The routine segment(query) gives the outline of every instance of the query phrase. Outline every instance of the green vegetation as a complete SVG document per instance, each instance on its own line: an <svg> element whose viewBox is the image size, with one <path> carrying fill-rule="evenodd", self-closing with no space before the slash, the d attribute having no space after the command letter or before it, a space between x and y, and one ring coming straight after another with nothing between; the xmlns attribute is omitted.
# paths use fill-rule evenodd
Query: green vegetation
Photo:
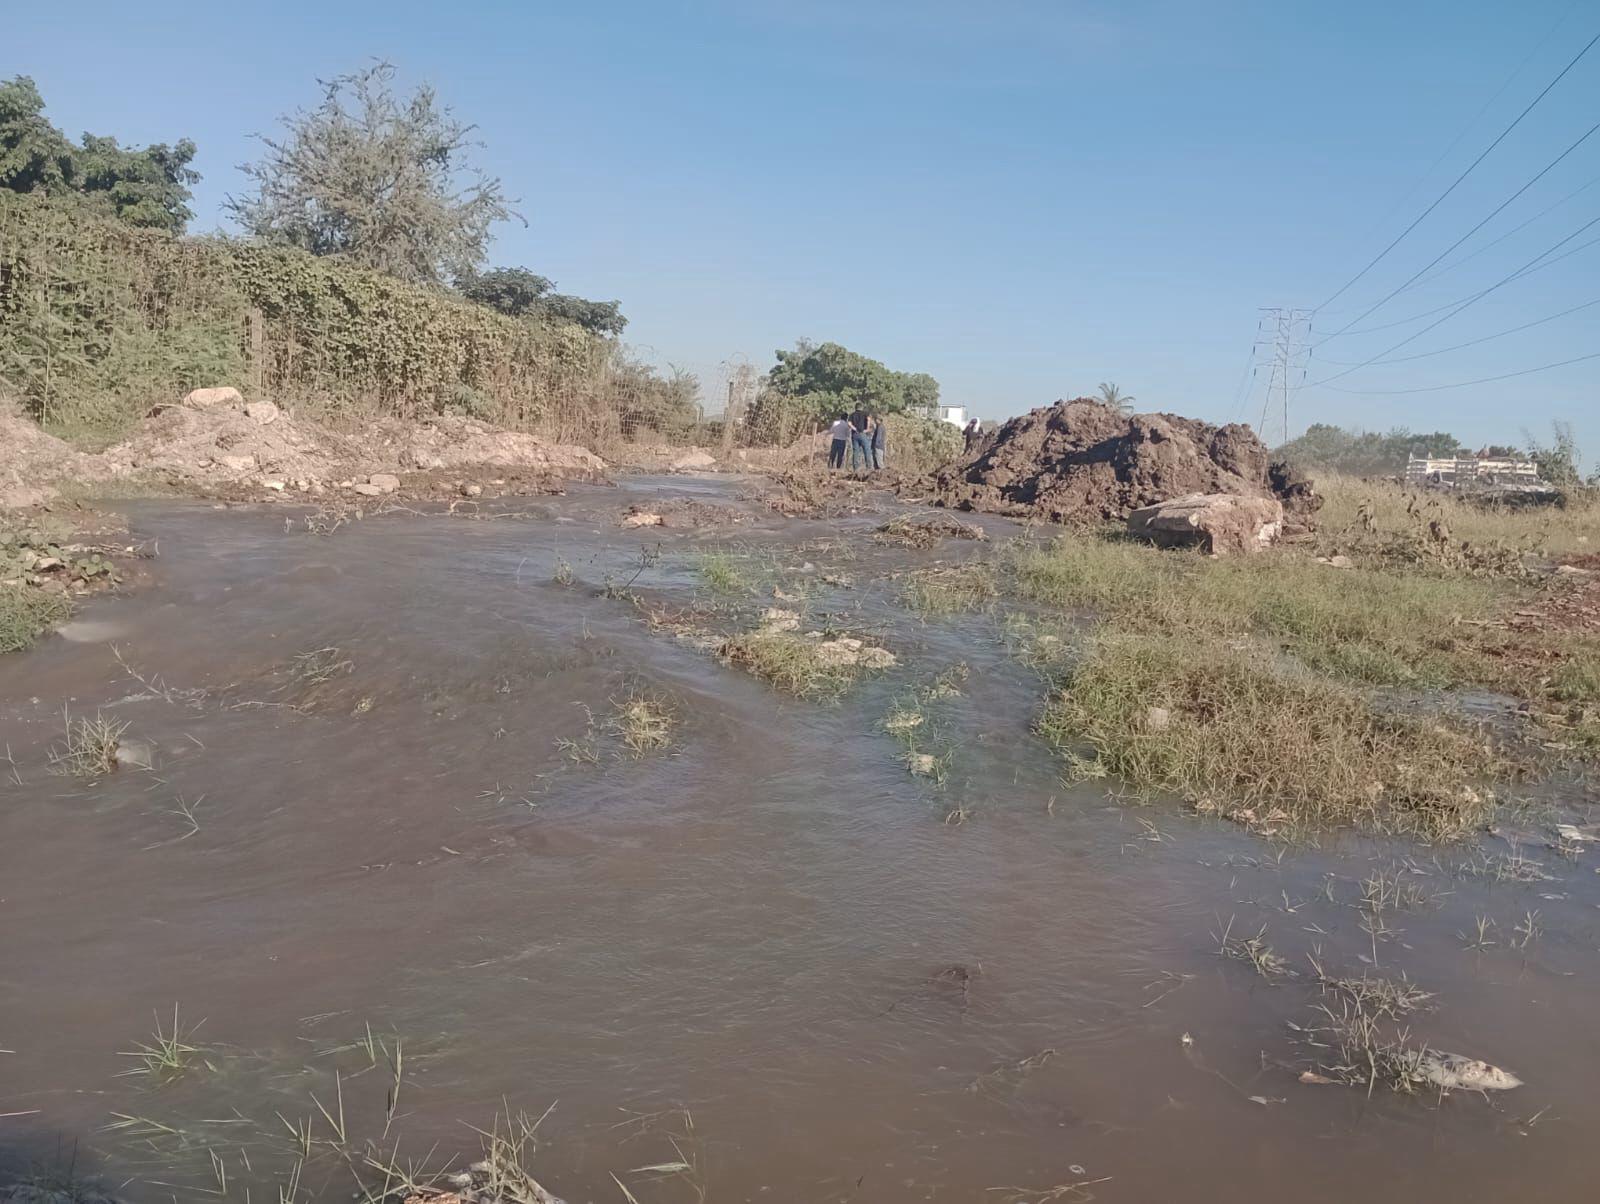
<svg viewBox="0 0 1600 1204"><path fill-rule="evenodd" d="M971 564L922 570L909 574L902 585L901 598L904 605L924 618L980 611L992 605L1000 595L994 569L988 563L978 562Z"/></svg>
<svg viewBox="0 0 1600 1204"><path fill-rule="evenodd" d="M620 335L627 324L618 301L598 302L554 292L554 282L525 268L499 268L485 272L468 274L457 281L457 288L465 298L509 316L571 322L597 335Z"/></svg>
<svg viewBox="0 0 1600 1204"><path fill-rule="evenodd" d="M1134 404L1137 399L1133 396L1125 393L1113 382L1100 382L1097 391L1097 396L1102 403L1122 413L1132 413Z"/></svg>
<svg viewBox="0 0 1600 1204"><path fill-rule="evenodd" d="M63 594L22 585L0 584L0 654L22 650L31 646L39 635L67 619L71 612L71 604Z"/></svg>
<svg viewBox="0 0 1600 1204"><path fill-rule="evenodd" d="M1471 450L1448 432L1414 433L1404 427L1395 427L1385 434L1353 431L1327 424L1312 424L1303 435L1276 449L1280 457L1304 468L1316 468L1359 476L1400 475L1411 455L1432 458L1446 458L1471 454ZM1490 448L1491 452L1515 453L1511 448Z"/></svg>
<svg viewBox="0 0 1600 1204"><path fill-rule="evenodd" d="M1374 684L1442 685L1472 677L1461 655L1463 622L1490 617L1510 594L1506 583L1461 577L1417 575L1359 569L1335 570L1302 557L1281 556L1214 561L1190 554L1158 554L1132 543L1066 537L1050 545L1018 552L1010 562L1017 592L1027 600L1059 608L1087 611L1121 631L1218 637L1261 636L1275 641L1309 666L1338 677Z"/></svg>
<svg viewBox="0 0 1600 1204"><path fill-rule="evenodd" d="M47 196L74 213L114 218L130 226L181 234L192 214L188 206L191 186L200 178L189 166L198 148L186 138L174 145L154 144L141 150L121 147L116 138L84 134L77 146L43 116L44 102L33 80L24 75L0 82L0 190Z"/></svg>
<svg viewBox="0 0 1600 1204"><path fill-rule="evenodd" d="M893 371L884 364L831 342L816 344L801 339L791 351L778 351L764 390L756 400L748 420L751 430L763 441L787 442L819 421L860 408L884 414L926 410L938 403L939 384L932 376Z"/></svg>
<svg viewBox="0 0 1600 1204"><path fill-rule="evenodd" d="M861 646L859 641L808 638L791 631L764 627L730 637L718 650L721 657L786 692L806 699L829 699L839 697L853 686L865 669L881 668L893 663L893 657L882 650Z"/></svg>
<svg viewBox="0 0 1600 1204"><path fill-rule="evenodd" d="M1482 740L1453 726L1377 711L1359 691L1282 667L1265 653L1223 641L1164 635L1144 636L1106 632L1092 640L1043 713L1038 728L1082 769L1117 776L1139 795L1174 794L1216 811L1267 825L1302 830L1353 825L1435 839L1458 836L1486 819L1492 798L1478 786L1504 767Z"/></svg>
<svg viewBox="0 0 1600 1204"><path fill-rule="evenodd" d="M190 1041L199 1024L186 1029L180 1023L178 1006L174 1004L171 1030L164 1028L161 1018L157 1015L155 1031L150 1042L136 1042L134 1050L125 1052L121 1056L133 1059L136 1065L123 1073L129 1076L146 1076L157 1081L168 1081L179 1076L204 1057L204 1050Z"/></svg>
<svg viewBox="0 0 1600 1204"><path fill-rule="evenodd" d="M705 553L701 556L697 567L700 580L706 588L716 593L732 595L748 593L753 588L753 582L741 558L730 552L716 551Z"/></svg>

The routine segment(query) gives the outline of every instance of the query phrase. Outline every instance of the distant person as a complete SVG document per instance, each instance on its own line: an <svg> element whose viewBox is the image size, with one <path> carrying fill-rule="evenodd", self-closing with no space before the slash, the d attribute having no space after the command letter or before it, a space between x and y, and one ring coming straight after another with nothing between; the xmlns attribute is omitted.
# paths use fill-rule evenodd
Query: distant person
<svg viewBox="0 0 1600 1204"><path fill-rule="evenodd" d="M873 423L870 442L871 452L871 467L875 470L882 470L885 466L887 427L881 415L874 414L872 419Z"/></svg>
<svg viewBox="0 0 1600 1204"><path fill-rule="evenodd" d="M843 468L846 448L851 439L853 429L850 421L844 412L840 412L830 427L831 442L828 459L829 470Z"/></svg>
<svg viewBox="0 0 1600 1204"><path fill-rule="evenodd" d="M972 418L963 430L964 450L969 453L981 437L981 426L978 418Z"/></svg>
<svg viewBox="0 0 1600 1204"><path fill-rule="evenodd" d="M872 463L872 458L869 432L870 416L864 409L858 408L848 417L851 428L851 472L860 471L863 465L870 470Z"/></svg>

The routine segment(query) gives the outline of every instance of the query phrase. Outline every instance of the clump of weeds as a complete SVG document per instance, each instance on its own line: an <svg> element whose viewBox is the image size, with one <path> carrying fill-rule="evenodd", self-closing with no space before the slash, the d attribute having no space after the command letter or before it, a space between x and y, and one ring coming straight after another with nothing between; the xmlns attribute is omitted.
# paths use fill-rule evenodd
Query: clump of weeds
<svg viewBox="0 0 1600 1204"><path fill-rule="evenodd" d="M23 650L31 646L40 635L68 619L72 609L70 601L62 593L23 585L0 584L0 654Z"/></svg>
<svg viewBox="0 0 1600 1204"><path fill-rule="evenodd" d="M192 1037L204 1021L186 1028L181 1024L178 1007L175 1003L170 1030L157 1015L154 1035L149 1042L135 1042L135 1048L120 1055L134 1060L136 1064L122 1074L128 1076L145 1076L157 1082L170 1081L198 1064L210 1065L205 1059L205 1049L192 1043Z"/></svg>
<svg viewBox="0 0 1600 1204"><path fill-rule="evenodd" d="M1275 952L1266 939L1267 927L1264 923L1257 932L1248 936L1233 934L1234 917L1231 917L1221 934L1212 933L1218 944L1218 954L1222 957L1249 963L1262 978L1270 981L1295 975L1286 960Z"/></svg>
<svg viewBox="0 0 1600 1204"><path fill-rule="evenodd" d="M128 726L128 722L111 720L98 713L92 718L80 717L75 720L68 715L64 716L65 728L64 738L49 751L51 763L56 772L84 779L96 779L114 771L117 765L116 754L122 737Z"/></svg>
<svg viewBox="0 0 1600 1204"><path fill-rule="evenodd" d="M729 637L718 649L723 660L740 667L784 691L806 699L818 700L835 699L850 690L864 670L887 667L895 659L887 651L851 641L810 638L793 632L764 627Z"/></svg>
<svg viewBox="0 0 1600 1204"><path fill-rule="evenodd" d="M1399 1093L1412 1094L1427 1082L1424 1067L1428 1050L1413 1043L1408 1028L1398 1027L1370 1007L1365 999L1342 992L1332 999L1314 1006L1318 1019L1305 1026L1295 1026L1313 1047L1331 1051L1318 1059L1322 1073L1341 1083L1366 1086L1370 1095L1380 1083Z"/></svg>
<svg viewBox="0 0 1600 1204"><path fill-rule="evenodd" d="M288 672L292 684L303 690L310 690L353 671L354 665L336 645L299 652L291 660Z"/></svg>
<svg viewBox="0 0 1600 1204"><path fill-rule="evenodd" d="M612 700L612 712L606 722L606 730L617 737L635 758L671 747L671 731L678 721L676 710L665 698L650 692L635 689L623 698Z"/></svg>
<svg viewBox="0 0 1600 1204"><path fill-rule="evenodd" d="M554 583L565 588L571 587L576 581L573 565L563 556L558 558L553 575Z"/></svg>
<svg viewBox="0 0 1600 1204"><path fill-rule="evenodd" d="M748 573L742 559L726 551L705 552L700 558L697 567L697 572L702 585L713 593L728 595L748 594L754 587L754 581Z"/></svg>
<svg viewBox="0 0 1600 1204"><path fill-rule="evenodd" d="M909 574L901 586L901 600L906 607L924 619L980 611L992 605L999 596L999 587L993 567L983 563L973 563L959 566L932 568Z"/></svg>
<svg viewBox="0 0 1600 1204"><path fill-rule="evenodd" d="M1398 1018L1414 1013L1434 997L1432 993L1422 990L1402 974L1397 980L1365 974L1358 978L1329 976L1316 955L1308 955L1314 976L1324 995L1347 1001L1363 1012L1379 1017Z"/></svg>
<svg viewBox="0 0 1600 1204"><path fill-rule="evenodd" d="M979 541L987 541L988 535L981 527L955 518L949 514L937 513L925 516L902 515L881 524L873 535L876 541L920 549L930 548L944 538L950 538Z"/></svg>

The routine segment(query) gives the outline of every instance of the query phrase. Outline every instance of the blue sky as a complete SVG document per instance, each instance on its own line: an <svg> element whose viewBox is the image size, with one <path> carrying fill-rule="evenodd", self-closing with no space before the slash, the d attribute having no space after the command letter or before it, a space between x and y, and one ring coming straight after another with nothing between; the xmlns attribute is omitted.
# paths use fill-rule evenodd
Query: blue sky
<svg viewBox="0 0 1600 1204"><path fill-rule="evenodd" d="M933 372L949 400L998 418L1115 380L1145 407L1223 420L1261 417L1262 387L1244 376L1261 306L1318 306L1426 206L1597 31L1600 13L1582 0L1415 0L1314 5L1233 0L985 0L704 0L698 3L333 3L116 5L84 3L12 5L0 70L34 75L58 124L140 142L191 137L200 145L196 229L215 228L257 132L316 97L316 80L384 56L410 81L426 79L482 133L482 166L503 179L529 224L500 230L494 261L531 266L574 293L622 300L630 339L652 357L714 375L718 363L740 355L763 368L797 338L834 339L905 370ZM1493 384L1431 392L1365 395L1468 381L1600 351L1600 305L1482 345L1317 381L1384 350L1426 321L1317 345L1307 383L1291 400L1293 430L1314 421L1451 430L1471 442L1504 441L1569 420L1594 459L1600 456L1600 359ZM1409 278L1600 119L1600 46L1595 49L1413 234L1312 323L1313 344ZM1600 245L1498 290L1395 355L1444 349L1600 298ZM1483 290L1600 214L1599 183L1440 277L1404 292L1355 328L1404 319ZM1597 133L1443 264L1472 252L1600 176Z"/></svg>

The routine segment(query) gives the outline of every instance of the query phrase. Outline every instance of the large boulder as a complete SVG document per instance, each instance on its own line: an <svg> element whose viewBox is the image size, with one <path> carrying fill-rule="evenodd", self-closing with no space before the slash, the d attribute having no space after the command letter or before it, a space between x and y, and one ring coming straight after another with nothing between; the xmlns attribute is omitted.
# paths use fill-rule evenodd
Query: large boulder
<svg viewBox="0 0 1600 1204"><path fill-rule="evenodd" d="M1283 533L1284 507L1278 499L1218 493L1185 495L1135 510L1127 519L1129 533L1164 547L1197 546L1214 555L1248 554L1269 546Z"/></svg>
<svg viewBox="0 0 1600 1204"><path fill-rule="evenodd" d="M205 409L220 405L242 407L245 399L237 388L229 386L225 387L196 388L184 397L183 404L191 408Z"/></svg>

